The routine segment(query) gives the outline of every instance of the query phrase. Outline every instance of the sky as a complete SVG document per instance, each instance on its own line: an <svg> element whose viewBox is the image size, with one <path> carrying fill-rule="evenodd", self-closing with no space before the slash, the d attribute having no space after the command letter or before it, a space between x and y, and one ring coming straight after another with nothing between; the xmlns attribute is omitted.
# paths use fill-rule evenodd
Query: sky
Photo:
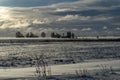
<svg viewBox="0 0 120 80"><path fill-rule="evenodd" d="M40 33L44 31L45 32L49 34L49 33L53 32L57 32L62 34L64 32L71 31L75 33L76 35L81 36L120 36L120 0L0 0L0 37L14 37L16 32L19 31L20 31L24 34L26 34L28 32L32 32L36 34L40 35Z"/></svg>

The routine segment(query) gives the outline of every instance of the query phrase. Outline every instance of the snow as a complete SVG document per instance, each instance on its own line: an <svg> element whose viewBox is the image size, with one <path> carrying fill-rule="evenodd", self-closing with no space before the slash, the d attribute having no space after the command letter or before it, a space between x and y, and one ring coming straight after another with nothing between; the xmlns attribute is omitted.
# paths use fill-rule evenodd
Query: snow
<svg viewBox="0 0 120 80"><path fill-rule="evenodd" d="M100 64L105 65L109 67L112 66L113 69L118 70L117 73L119 73L120 67L120 60L102 60L96 61L96 60L94 61L88 61L76 64L71 64L59 65L55 65L51 66L52 75L56 75L69 74L74 74L75 72L75 70L84 69L91 70L89 71L99 70L100 68L99 64L100 65L102 65ZM3 78L18 78L22 77L20 78L25 77L34 77L35 72L35 68L33 67L28 67L26 68L9 68L7 69L3 68L5 69L1 68L0 71L0 79Z"/></svg>
<svg viewBox="0 0 120 80"><path fill-rule="evenodd" d="M91 73L90 74L96 71L97 72L101 71L102 66L100 65L104 65L108 67L108 68L112 67L117 74L120 75L120 53L119 55L120 49L120 42L81 42L66 42L68 43L63 42L59 42L55 43L29 43L31 44L25 43L14 43L16 44L10 43L1 43L0 46L0 54L1 64L8 64L11 62L10 60L14 61L14 65L15 64L17 68L10 67L12 68L0 68L0 80L4 80L4 78L8 80L14 80L9 78L13 78L16 80L15 78L22 80L22 78L31 78L27 80L32 80L31 77L35 77L35 67L27 67L31 65L31 63L28 64L24 66L23 64L25 64L32 61L26 58L26 55L35 54L35 53L39 54L44 53L47 55L50 55L51 57L49 61L49 63L51 59L51 62L55 60L54 59L58 60L61 59L71 59L68 57L66 57L66 55L73 56L73 58L77 64L66 64L68 63L53 65L51 67L52 75L56 76L57 75L63 76L66 74L71 74L74 76L76 70L84 69L89 70L87 71ZM17 59L12 59L12 57L18 58ZM101 75L97 77L103 77ZM20 67L24 67L25 68L20 68ZM92 76L94 76L93 73ZM80 60L82 59L83 61ZM51 64L50 62L49 64ZM114 76L113 74L112 76ZM105 78L104 80L106 80ZM108 78L107 80L109 80ZM83 62L84 61L86 62ZM50 66L49 67L50 69ZM111 77L111 74L110 75ZM116 78L116 75L115 76Z"/></svg>

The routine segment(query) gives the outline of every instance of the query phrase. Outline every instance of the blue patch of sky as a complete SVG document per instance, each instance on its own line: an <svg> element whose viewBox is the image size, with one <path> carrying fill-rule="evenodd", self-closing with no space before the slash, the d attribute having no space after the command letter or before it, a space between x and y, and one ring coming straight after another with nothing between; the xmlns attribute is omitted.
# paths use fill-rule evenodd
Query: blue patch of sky
<svg viewBox="0 0 120 80"><path fill-rule="evenodd" d="M70 2L79 1L77 0L0 0L0 6L4 6L17 7L29 7L40 6L44 6L54 4L66 2Z"/></svg>

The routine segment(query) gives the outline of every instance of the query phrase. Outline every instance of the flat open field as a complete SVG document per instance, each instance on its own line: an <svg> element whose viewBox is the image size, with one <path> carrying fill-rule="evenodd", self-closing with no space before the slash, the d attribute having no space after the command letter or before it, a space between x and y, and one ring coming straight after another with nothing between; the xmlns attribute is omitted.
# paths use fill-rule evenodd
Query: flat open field
<svg viewBox="0 0 120 80"><path fill-rule="evenodd" d="M87 70L87 73L84 73L88 75L88 73L93 75L89 75L93 78L89 78L86 80L101 80L99 79L106 80L119 80L120 62L120 42L118 41L111 41L105 42L107 41L97 42L98 41L92 42L86 42L82 41L84 42L41 42L33 43L35 42L25 43L27 42L21 43L0 43L0 80L35 80L33 79L35 76L35 59L31 58L33 57L31 56L44 54L46 57L47 55L46 60L48 64L48 68L51 67L51 74L53 77L60 78L57 80L68 80L69 77L66 76L75 76L69 80L76 80L76 75L78 79L85 80L74 71L78 70L83 69ZM111 74L111 68L114 73L115 74ZM107 72L103 73L105 69L105 72L107 69ZM51 80L55 80L57 79L53 79ZM102 74L105 74L105 77L104 75ZM106 76L107 73L107 78Z"/></svg>

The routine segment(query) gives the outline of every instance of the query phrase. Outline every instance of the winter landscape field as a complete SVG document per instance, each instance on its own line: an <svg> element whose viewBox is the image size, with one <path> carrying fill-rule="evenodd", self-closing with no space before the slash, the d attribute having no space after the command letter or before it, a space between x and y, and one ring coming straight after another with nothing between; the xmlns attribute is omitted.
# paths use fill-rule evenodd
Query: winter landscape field
<svg viewBox="0 0 120 80"><path fill-rule="evenodd" d="M120 78L120 42L40 42L36 43L0 43L0 52L1 56L0 61L0 80L45 80L43 79L50 80L119 80ZM45 76L42 75L42 72L39 73L38 74L36 65L37 61L37 57L35 56L40 56L42 55L44 56L44 60L47 64L48 65L44 67L46 68Z"/></svg>
<svg viewBox="0 0 120 80"><path fill-rule="evenodd" d="M120 0L0 0L0 80L120 80Z"/></svg>

